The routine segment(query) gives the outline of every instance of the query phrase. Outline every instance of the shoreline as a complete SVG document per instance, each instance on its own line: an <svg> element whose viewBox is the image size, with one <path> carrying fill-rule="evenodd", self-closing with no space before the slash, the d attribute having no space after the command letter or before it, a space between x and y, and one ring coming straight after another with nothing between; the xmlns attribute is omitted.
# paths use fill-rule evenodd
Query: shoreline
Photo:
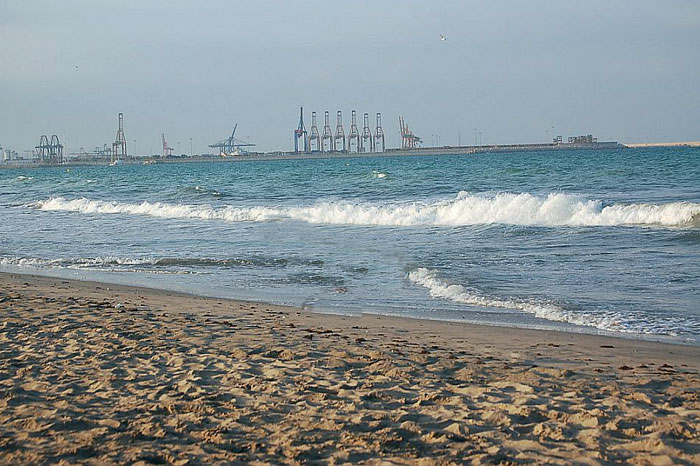
<svg viewBox="0 0 700 466"><path fill-rule="evenodd" d="M297 308L197 296L163 290L0 272L0 368L0 461L9 463L90 462L271 462L287 464L390 461L396 464L471 462L547 462L551 464L628 462L700 464L700 347L551 331L506 328L368 315L346 316L310 313Z"/></svg>
<svg viewBox="0 0 700 466"><path fill-rule="evenodd" d="M160 288L153 286L115 281L104 280L100 277L90 278L75 278L58 273L52 274L43 274L38 271L9 270L0 270L0 275L15 275L43 279L63 280L76 283L93 285L115 289L120 288L136 290L142 290L147 293L166 293L177 296L225 301L235 304L244 303L252 303L257 305L297 311L313 315L346 318L373 317L391 319L407 320L418 325L424 322L432 322L442 325L462 325L479 328L498 329L509 329L513 331L536 332L549 332L566 335L570 334L642 342L658 343L675 346L688 346L700 348L700 340L679 337L674 335L615 332L594 327L565 323L569 329L547 328L546 323L539 326L519 326L507 323L501 324L453 319L426 318L376 313L370 313L351 311L346 312L336 309L327 309L320 307L270 302L262 298L244 299L204 294L178 289ZM551 325L557 325L558 321L544 320Z"/></svg>
<svg viewBox="0 0 700 466"><path fill-rule="evenodd" d="M591 343L605 344L615 342L636 352L648 345L660 345L662 350L674 355L673 348L694 348L690 353L700 355L700 345L676 341L664 341L663 336L650 336L646 339L623 334L572 332L553 329L518 327L503 325L493 325L453 320L426 319L414 317L367 313L351 314L324 312L313 308L271 303L261 300L251 300L202 295L189 292L136 285L70 278L29 273L11 272L0 271L0 286L4 286L9 282L25 282L42 287L52 286L61 289L60 285L66 285L81 292L92 299L104 298L105 292L110 293L117 299L135 295L139 296L148 295L165 300L169 299L195 301L225 303L232 307L251 306L270 309L275 312L284 312L289 315L293 313L302 315L311 320L316 319L337 325L342 321L363 321L388 322L392 325L404 329L413 329L417 327L425 327L446 335L459 336L461 330L477 338L484 334L483 342L489 342L494 335L518 334L527 341L535 341L539 339L554 339L560 342L582 341L591 339ZM700 372L700 359L696 367ZM686 354L682 350L678 354Z"/></svg>
<svg viewBox="0 0 700 466"><path fill-rule="evenodd" d="M311 308L290 305L270 303L263 300L250 300L203 295L184 291L156 288L147 286L115 283L27 273L0 271L0 286L5 286L8 282L27 283L44 288L51 285L60 289L66 286L81 291L87 297L94 299L103 298L105 293L111 293L115 299L136 296L148 295L165 300L169 299L195 301L225 303L232 307L251 306L270 309L276 312L284 312L288 315L295 314L302 315L311 320L326 321L330 324L340 325L340 321L363 321L388 322L392 325L404 329L414 329L418 327L425 327L441 334L458 337L461 330L476 338L483 336L483 343L490 342L494 335L517 334L529 342L541 339L554 339L560 342L570 343L574 341L580 342L590 339L592 343L608 344L616 342L636 353L642 348L649 350L646 345L654 346L659 344L661 351L686 355L684 351L673 351L674 348L692 348L689 354L696 354L700 357L700 345L674 341L664 341L663 336L651 336L647 339L620 334L573 332L551 329L516 327L504 325L493 325L449 320L425 319L413 317L366 313L356 314L348 314L325 312ZM700 358L697 362L697 368L700 372Z"/></svg>

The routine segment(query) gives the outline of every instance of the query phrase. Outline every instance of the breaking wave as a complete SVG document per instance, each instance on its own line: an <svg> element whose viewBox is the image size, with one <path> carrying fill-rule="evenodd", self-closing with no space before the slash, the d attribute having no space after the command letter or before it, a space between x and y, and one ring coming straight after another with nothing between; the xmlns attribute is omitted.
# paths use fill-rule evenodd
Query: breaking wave
<svg viewBox="0 0 700 466"><path fill-rule="evenodd" d="M124 214L143 215L163 218L217 220L235 222L259 222L285 220L293 220L316 224L399 226L458 226L482 224L505 224L529 226L635 226L700 227L700 203L676 202L661 204L622 204L604 205L600 200L587 200L574 195L554 193L542 197L527 193L502 193L490 196L461 192L454 198L429 202L393 203L363 203L343 201L319 202L309 206L286 207L276 206L234 207L214 207L207 205L170 204L158 202L126 203L81 198L70 200L58 197L32 203L31 207L48 211L69 211L90 214Z"/></svg>
<svg viewBox="0 0 700 466"><path fill-rule="evenodd" d="M93 200L82 198L70 200L61 197L57 197L43 201L39 201L29 205L31 207L48 211L68 211L89 214L127 214L151 216L163 218L186 219L221 220L234 222L253 221L265 221L279 218L279 209L263 207L241 208L230 207L216 208L210 206L178 204L171 204L158 202L152 203L145 201L140 204Z"/></svg>
<svg viewBox="0 0 700 466"><path fill-rule="evenodd" d="M135 272L155 274L191 274L196 272L185 270L170 270L166 268L150 268L157 264L157 260L116 258L109 257L103 258L81 258L69 259L65 258L53 259L30 258L24 257L2 257L0 260L0 266L14 266L26 268L43 268L89 270L100 272Z"/></svg>
<svg viewBox="0 0 700 466"><path fill-rule="evenodd" d="M700 331L700 322L691 318L656 317L654 322L650 322L647 318L636 321L633 316L624 316L616 312L584 312L569 310L554 303L533 299L509 298L502 298L485 296L478 291L440 278L437 271L424 268L416 268L408 273L407 278L412 282L428 289L431 297L448 300L456 303L489 308L497 308L521 311L531 314L538 318L547 320L597 328L601 330L616 332L664 335L676 335L687 332L693 333Z"/></svg>
<svg viewBox="0 0 700 466"><path fill-rule="evenodd" d="M176 268L225 268L248 267L284 267L288 265L319 266L324 262L320 260L314 260L259 257L233 258L203 258L151 257L134 258L112 257L40 259L38 258L16 257L0 257L0 265L11 265L25 267L64 268L87 269L98 269L106 267L128 268L133 267Z"/></svg>

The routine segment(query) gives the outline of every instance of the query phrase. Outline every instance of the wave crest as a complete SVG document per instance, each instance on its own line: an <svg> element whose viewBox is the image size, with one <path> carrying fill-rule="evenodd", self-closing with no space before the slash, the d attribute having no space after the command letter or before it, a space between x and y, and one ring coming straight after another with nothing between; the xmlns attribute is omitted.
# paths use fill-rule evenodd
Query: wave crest
<svg viewBox="0 0 700 466"><path fill-rule="evenodd" d="M184 219L219 220L235 222L254 221L267 221L275 219L280 215L278 209L263 207L256 207L238 208L232 207L216 208L209 206L201 205L172 204L157 202L153 203L145 201L140 204L111 201L92 200L84 198L69 200L62 197L57 197L31 204L30 206L44 211L68 211L89 214L122 214L143 215L163 218Z"/></svg>
<svg viewBox="0 0 700 466"><path fill-rule="evenodd" d="M687 318L679 317L655 317L655 322L649 322L646 318L642 320L635 320L634 316L624 316L616 312L585 312L569 310L550 302L540 301L533 299L525 299L489 297L459 284L451 283L439 277L437 271L425 268L417 268L407 273L407 278L412 282L428 289L431 297L448 300L456 303L482 307L508 309L526 312L538 318L577 325L597 328L604 331L644 334L675 335L686 332L695 333L700 329L700 321L691 317Z"/></svg>
<svg viewBox="0 0 700 466"><path fill-rule="evenodd" d="M384 226L461 226L483 224L506 224L528 226L637 226L700 227L700 204L688 202L676 202L664 204L616 204L605 206L599 200L588 200L572 195L557 193L541 196L525 193L501 193L493 196L475 195L461 191L455 198L430 202L392 203L384 204L341 201L319 202L310 206L292 207L270 206L243 207L153 203L145 201L140 204L93 200L82 198L70 200L58 197L33 203L31 207L49 211L70 211L91 214L121 214L144 215L165 218L215 220L234 222L260 222L280 220L293 220L316 224L367 225Z"/></svg>
<svg viewBox="0 0 700 466"><path fill-rule="evenodd" d="M316 266L324 264L319 260L314 260L256 257L224 258L191 258L169 257L138 257L134 258L105 256L101 257L66 258L45 259L29 257L0 257L0 265L11 265L23 267L52 268L97 269L105 267L116 267L120 268L137 267L176 268L227 268L250 267L286 267L291 261L292 265Z"/></svg>

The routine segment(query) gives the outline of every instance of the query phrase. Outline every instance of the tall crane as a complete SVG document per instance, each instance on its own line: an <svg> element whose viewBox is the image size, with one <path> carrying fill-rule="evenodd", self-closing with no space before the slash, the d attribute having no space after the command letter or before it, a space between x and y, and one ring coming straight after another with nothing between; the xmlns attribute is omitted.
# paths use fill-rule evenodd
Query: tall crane
<svg viewBox="0 0 700 466"><path fill-rule="evenodd" d="M363 130L362 135L360 141L360 152L364 152L366 151L371 152L375 152L374 141L369 125L369 114L365 112L364 115Z"/></svg>
<svg viewBox="0 0 700 466"><path fill-rule="evenodd" d="M172 156L173 148L168 145L165 136L163 132L162 135L162 157L164 158L170 156Z"/></svg>
<svg viewBox="0 0 700 466"><path fill-rule="evenodd" d="M251 147L256 145L241 140L235 137L235 135L238 123L236 123L233 129L231 136L228 138L208 146L211 148L215 148L219 149L219 155L223 157L228 156L241 155L247 152L245 149L241 150L241 147Z"/></svg>
<svg viewBox="0 0 700 466"><path fill-rule="evenodd" d="M321 141L321 137L317 125L317 119L316 112L312 112L312 127L311 125L310 135L308 139L309 145L309 150L312 152L321 152L322 150Z"/></svg>
<svg viewBox="0 0 700 466"><path fill-rule="evenodd" d="M126 139L124 131L123 120L123 113L120 112L118 115L118 128L115 141L112 144L112 158L111 162L114 163L125 160L128 158Z"/></svg>
<svg viewBox="0 0 700 466"><path fill-rule="evenodd" d="M361 141L359 132L356 121L356 110L351 110L351 125L349 134L347 140L347 151L350 152L352 151L353 143L355 140L355 152L361 152Z"/></svg>
<svg viewBox="0 0 700 466"><path fill-rule="evenodd" d="M41 135L39 145L35 146L36 151L42 162L55 164L59 164L63 163L63 152L64 146L61 144L57 135L52 135L50 141L46 135Z"/></svg>
<svg viewBox="0 0 700 466"><path fill-rule="evenodd" d="M321 152L333 152L335 149L335 145L332 131L329 122L329 112L325 110L324 117L324 125L323 132L321 138ZM341 120L342 116L340 110L338 113L338 120L341 130L342 128ZM326 146L326 141L329 143ZM344 135L343 138L344 141Z"/></svg>
<svg viewBox="0 0 700 466"><path fill-rule="evenodd" d="M339 110L337 113L337 119L336 132L334 137L332 140L331 151L346 152L346 141L345 134L342 122L342 111ZM342 149L340 149L340 144L338 143L342 143ZM325 135L325 127L324 129L324 137Z"/></svg>
<svg viewBox="0 0 700 466"><path fill-rule="evenodd" d="M381 141L381 152L385 152L385 139L381 121L381 113L376 113L376 128L374 138L374 150L379 152L379 141Z"/></svg>
<svg viewBox="0 0 700 466"><path fill-rule="evenodd" d="M303 141L303 152L309 152L309 141L307 131L304 124L303 117L303 107L300 107L300 117L298 127L294 132L294 149L295 153L299 153L299 140L302 139Z"/></svg>
<svg viewBox="0 0 700 466"><path fill-rule="evenodd" d="M403 117L399 116L399 120L401 137L401 149L410 149L417 148L418 144L422 142L422 139L416 135L414 135L405 122Z"/></svg>

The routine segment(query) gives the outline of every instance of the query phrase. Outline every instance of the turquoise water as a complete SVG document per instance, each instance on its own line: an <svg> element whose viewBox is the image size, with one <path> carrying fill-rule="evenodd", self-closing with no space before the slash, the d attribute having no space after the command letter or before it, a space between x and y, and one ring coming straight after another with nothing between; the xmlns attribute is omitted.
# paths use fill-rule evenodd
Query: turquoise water
<svg viewBox="0 0 700 466"><path fill-rule="evenodd" d="M0 269L150 286L216 296L261 300L303 306L331 313L370 313L631 336L700 343L700 150L690 148L621 150L299 160L45 168L0 171Z"/></svg>

